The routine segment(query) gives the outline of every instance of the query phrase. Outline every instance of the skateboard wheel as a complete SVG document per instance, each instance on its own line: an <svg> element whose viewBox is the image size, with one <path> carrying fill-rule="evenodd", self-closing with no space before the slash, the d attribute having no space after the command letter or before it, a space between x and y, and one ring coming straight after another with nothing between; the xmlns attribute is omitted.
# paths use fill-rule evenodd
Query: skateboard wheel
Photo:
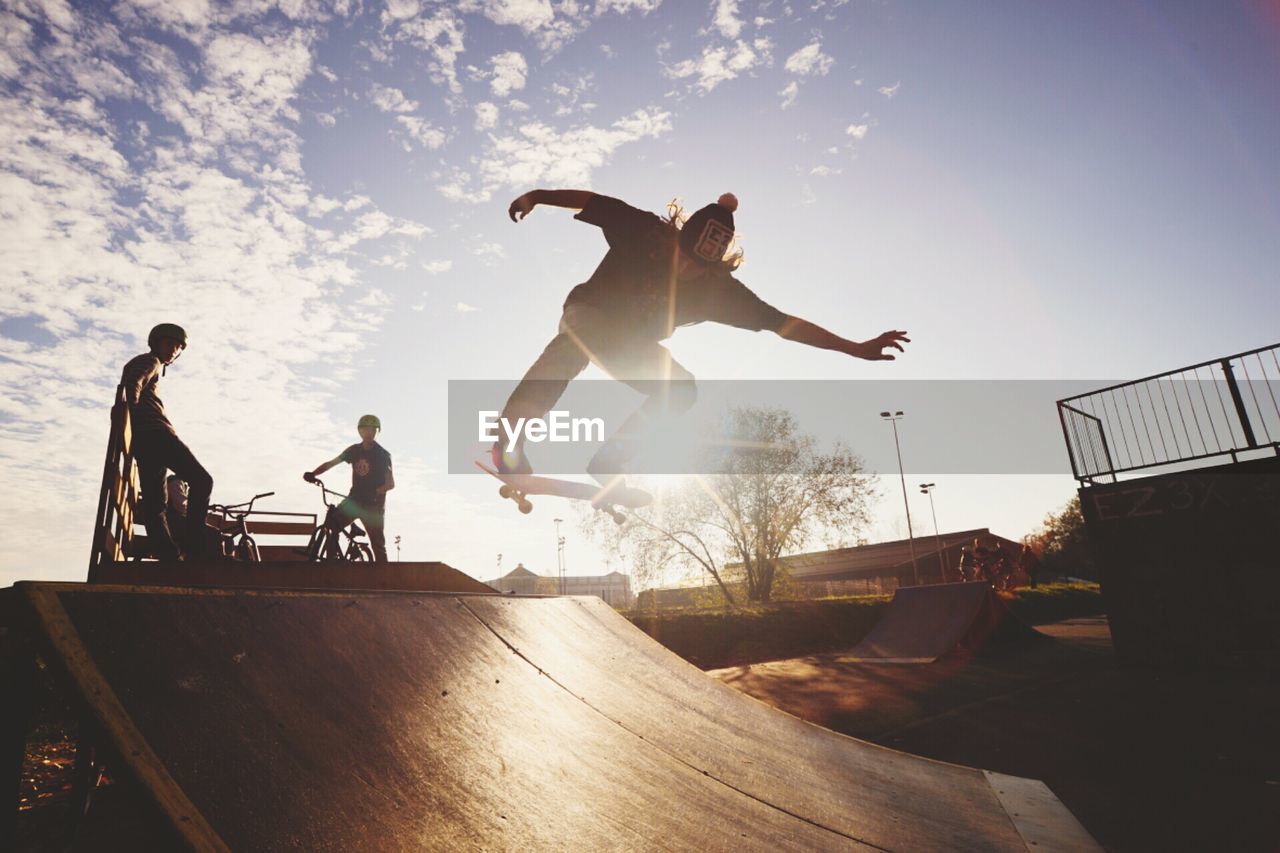
<svg viewBox="0 0 1280 853"><path fill-rule="evenodd" d="M508 499L513 497L513 489L511 486L504 484L498 490L500 496L504 499Z"/></svg>
<svg viewBox="0 0 1280 853"><path fill-rule="evenodd" d="M518 503L518 509L523 514L529 514L532 510L533 506L531 502L526 499L521 499Z"/></svg>

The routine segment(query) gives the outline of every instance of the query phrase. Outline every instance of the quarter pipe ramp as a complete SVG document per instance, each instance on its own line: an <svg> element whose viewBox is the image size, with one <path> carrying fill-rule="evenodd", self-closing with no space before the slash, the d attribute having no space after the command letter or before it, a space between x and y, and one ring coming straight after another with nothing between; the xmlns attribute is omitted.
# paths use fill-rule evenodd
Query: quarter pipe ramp
<svg viewBox="0 0 1280 853"><path fill-rule="evenodd" d="M1098 849L1086 831L1043 784L910 756L832 733L765 706L715 681L660 646L598 600L411 592L246 590L22 583L7 591L22 619L83 700L113 755L145 789L186 846L215 850L341 849L1054 850Z"/></svg>
<svg viewBox="0 0 1280 853"><path fill-rule="evenodd" d="M931 663L944 656L976 652L993 645L1045 638L1015 617L986 581L899 587L881 620L850 654L850 659L886 663Z"/></svg>

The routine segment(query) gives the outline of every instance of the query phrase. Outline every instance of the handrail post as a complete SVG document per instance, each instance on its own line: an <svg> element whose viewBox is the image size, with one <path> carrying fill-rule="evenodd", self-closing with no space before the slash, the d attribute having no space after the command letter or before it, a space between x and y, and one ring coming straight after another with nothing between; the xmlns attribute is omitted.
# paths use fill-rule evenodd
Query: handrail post
<svg viewBox="0 0 1280 853"><path fill-rule="evenodd" d="M1243 399L1229 359L1223 359L1220 363L1224 373L1231 397L1243 431L1248 447L1252 449L1258 447L1257 442L1245 408Z"/></svg>

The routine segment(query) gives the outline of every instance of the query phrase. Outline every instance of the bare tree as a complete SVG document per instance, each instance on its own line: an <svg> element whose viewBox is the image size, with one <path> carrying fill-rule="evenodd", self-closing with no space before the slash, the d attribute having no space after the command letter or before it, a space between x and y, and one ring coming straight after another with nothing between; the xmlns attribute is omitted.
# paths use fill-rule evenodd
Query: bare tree
<svg viewBox="0 0 1280 853"><path fill-rule="evenodd" d="M800 432L793 414L768 408L736 408L727 414L727 432L733 438L706 459L703 468L717 473L691 476L660 492L654 505L632 515L632 521L618 530L594 520L588 526L605 547L627 551L638 583L659 581L670 568L701 572L718 586L731 606L738 604L735 588L740 586L749 602L769 602L778 575L782 553L798 551L816 537L855 537L868 523L868 505L874 494L874 479L864 474L860 460L842 443L828 452L819 452L814 437Z"/></svg>

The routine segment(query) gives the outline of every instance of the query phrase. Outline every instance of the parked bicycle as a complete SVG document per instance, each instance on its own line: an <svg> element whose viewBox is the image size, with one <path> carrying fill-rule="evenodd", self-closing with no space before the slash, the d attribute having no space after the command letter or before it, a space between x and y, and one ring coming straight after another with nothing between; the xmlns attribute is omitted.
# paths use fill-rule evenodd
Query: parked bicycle
<svg viewBox="0 0 1280 853"><path fill-rule="evenodd" d="M232 526L218 530L221 556L225 559L256 562L261 562L259 547L249 532L247 518L257 500L274 495L274 491L255 495L249 502L233 505L210 504L209 511L221 514L234 522Z"/></svg>
<svg viewBox="0 0 1280 853"><path fill-rule="evenodd" d="M330 494L342 501L348 497L328 489L318 477L309 480L321 490L322 498L327 508L324 520L315 529L306 549L300 551L309 561L330 560L373 562L373 554L369 543L359 538L366 535L364 530L355 520L344 523L344 517L339 514L337 505L329 501Z"/></svg>

